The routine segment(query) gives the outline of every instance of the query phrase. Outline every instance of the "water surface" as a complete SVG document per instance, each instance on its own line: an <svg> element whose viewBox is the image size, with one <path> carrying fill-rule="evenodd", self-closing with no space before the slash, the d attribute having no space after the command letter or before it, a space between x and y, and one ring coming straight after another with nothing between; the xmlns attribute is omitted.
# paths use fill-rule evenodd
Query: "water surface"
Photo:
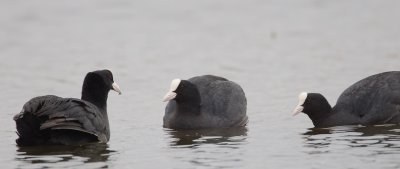
<svg viewBox="0 0 400 169"><path fill-rule="evenodd" d="M323 129L314 129L310 120L303 114L296 117L291 117L291 111L297 103L297 96L301 91L318 92L324 94L332 105L343 90L360 79L379 72L400 69L399 1L393 0L380 1L368 0L330 1L318 0L283 1L273 0L226 1L220 0L190 1L178 0L164 1L92 0L76 1L62 0L58 1L46 0L31 1L3 0L0 4L0 85L2 89L0 97L0 167L5 168L157 168L241 168L384 168L392 169L399 168L399 126L380 126L376 127L346 126ZM108 107L111 130L111 140L108 144L71 147L48 147L20 148L15 145L15 125L12 118L31 97L52 94L64 97L79 97L83 79L86 72L107 67L113 71L115 80L122 87L123 95L109 94ZM161 100L169 88L170 81L175 78L185 79L201 74L211 74L223 76L240 84L246 92L250 124L245 128L222 130L176 131L162 128L162 118L165 105Z"/></svg>

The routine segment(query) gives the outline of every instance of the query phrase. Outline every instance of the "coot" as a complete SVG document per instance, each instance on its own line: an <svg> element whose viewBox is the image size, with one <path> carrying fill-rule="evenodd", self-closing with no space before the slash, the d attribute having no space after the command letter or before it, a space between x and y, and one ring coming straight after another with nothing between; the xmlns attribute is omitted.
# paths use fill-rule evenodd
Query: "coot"
<svg viewBox="0 0 400 169"><path fill-rule="evenodd" d="M246 126L248 119L246 112L247 103L244 91L242 89L238 84L221 77L210 75L204 75L191 78L188 80L184 80L176 79L172 81L170 91L164 96L164 101L169 101L166 107L163 120L165 128L180 129L192 129L215 128L242 126Z"/></svg>
<svg viewBox="0 0 400 169"><path fill-rule="evenodd" d="M303 112L309 116L315 127L327 127L343 125L366 125L391 124L400 123L400 71L393 71L391 72L386 72L370 76L357 82L345 90L338 99L335 106L332 108L324 96L318 93L308 93L304 92L299 95L299 103L294 111L294 115Z"/></svg>
<svg viewBox="0 0 400 169"><path fill-rule="evenodd" d="M81 99L69 98L63 98L53 95L49 95L36 97L25 103L21 112L13 117L16 122L17 133L19 137L15 142L20 146L47 145L78 145L93 142L107 143L110 138L110 132L107 111L107 99L109 90L114 90L120 94L121 92L118 85L114 82L112 72L108 70L100 70L87 73L83 83Z"/></svg>

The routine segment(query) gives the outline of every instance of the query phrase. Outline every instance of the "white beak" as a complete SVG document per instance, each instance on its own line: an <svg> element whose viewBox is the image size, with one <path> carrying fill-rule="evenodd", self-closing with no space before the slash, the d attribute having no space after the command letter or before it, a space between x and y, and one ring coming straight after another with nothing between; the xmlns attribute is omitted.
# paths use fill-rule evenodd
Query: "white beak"
<svg viewBox="0 0 400 169"><path fill-rule="evenodd" d="M300 105L296 106L296 107L293 112L292 116L296 116L297 115L303 111L304 107Z"/></svg>
<svg viewBox="0 0 400 169"><path fill-rule="evenodd" d="M120 88L117 83L114 82L112 85L113 90L119 93L120 96L122 93L120 89Z"/></svg>
<svg viewBox="0 0 400 169"><path fill-rule="evenodd" d="M307 92L301 92L298 97L299 97L299 101L298 105L295 108L293 112L292 116L295 116L302 112L304 110L304 106L303 105L305 102L307 98L308 94Z"/></svg>
<svg viewBox="0 0 400 169"><path fill-rule="evenodd" d="M170 91L164 96L163 101L164 102L169 101L175 98L177 94L178 93L172 92L174 91Z"/></svg>

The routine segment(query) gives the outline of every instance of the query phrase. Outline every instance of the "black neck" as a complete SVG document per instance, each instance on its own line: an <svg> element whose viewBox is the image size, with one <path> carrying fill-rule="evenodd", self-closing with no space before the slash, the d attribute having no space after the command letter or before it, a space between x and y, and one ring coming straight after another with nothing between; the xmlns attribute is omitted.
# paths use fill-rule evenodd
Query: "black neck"
<svg viewBox="0 0 400 169"><path fill-rule="evenodd" d="M178 112L182 113L187 114L197 115L201 113L201 98L199 92L197 88L192 88L191 92L190 93L176 99L177 104Z"/></svg>
<svg viewBox="0 0 400 169"><path fill-rule="evenodd" d="M307 114L312 121L315 127L328 127L330 126L326 126L324 125L328 125L323 122L333 114L332 109L328 110L319 112L315 112L309 113Z"/></svg>
<svg viewBox="0 0 400 169"><path fill-rule="evenodd" d="M82 94L81 99L89 102L95 105L99 108L105 111L107 110L107 102L108 94L109 90L99 87L98 84L88 83L85 79L82 89Z"/></svg>
<svg viewBox="0 0 400 169"><path fill-rule="evenodd" d="M320 104L311 108L308 108L307 113L306 113L312 121L315 127L329 127L327 123L325 121L333 114L333 110L329 103L328 103L326 99L324 99Z"/></svg>

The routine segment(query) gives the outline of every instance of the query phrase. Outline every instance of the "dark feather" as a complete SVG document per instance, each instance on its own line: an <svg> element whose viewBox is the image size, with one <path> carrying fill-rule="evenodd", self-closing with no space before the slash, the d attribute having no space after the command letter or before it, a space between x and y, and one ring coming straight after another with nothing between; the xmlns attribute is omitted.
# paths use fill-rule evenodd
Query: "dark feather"
<svg viewBox="0 0 400 169"><path fill-rule="evenodd" d="M33 98L25 104L21 113L17 114L14 118L17 123L17 129L19 136L24 136L19 139L24 140L30 139L33 140L42 135L50 135L52 130L74 130L97 137L98 141L102 142L106 142L108 141L103 139L109 135L107 118L103 114L96 106L88 102L81 100L70 98L65 98L50 95ZM46 141L55 143L51 139ZM107 135L105 137L101 135Z"/></svg>

